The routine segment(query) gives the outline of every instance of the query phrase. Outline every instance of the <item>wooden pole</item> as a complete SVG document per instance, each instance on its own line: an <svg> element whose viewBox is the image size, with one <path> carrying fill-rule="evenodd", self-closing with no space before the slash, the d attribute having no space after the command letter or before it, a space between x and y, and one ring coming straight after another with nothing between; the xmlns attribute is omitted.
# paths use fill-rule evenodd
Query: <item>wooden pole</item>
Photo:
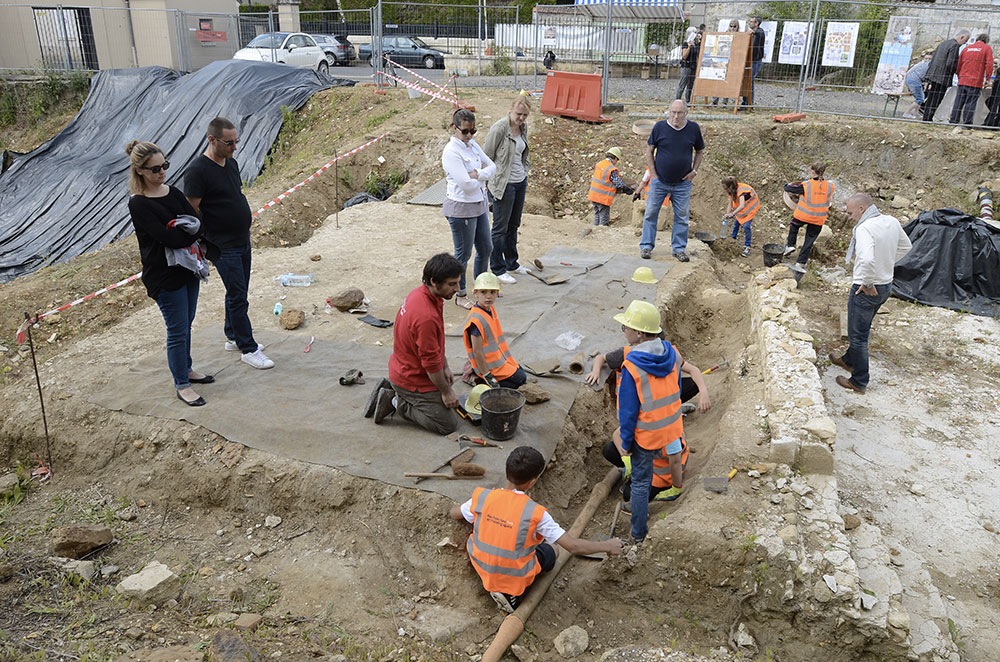
<svg viewBox="0 0 1000 662"><path fill-rule="evenodd" d="M507 616L501 624L493 641L483 655L482 662L498 662L507 650L518 638L524 630L524 625L542 599L562 568L573 556L558 548L558 555L554 568L533 583L528 593L514 613ZM583 531L602 502L607 498L621 474L621 469L612 467L602 481L595 485L589 499L567 532L571 537L580 537Z"/></svg>

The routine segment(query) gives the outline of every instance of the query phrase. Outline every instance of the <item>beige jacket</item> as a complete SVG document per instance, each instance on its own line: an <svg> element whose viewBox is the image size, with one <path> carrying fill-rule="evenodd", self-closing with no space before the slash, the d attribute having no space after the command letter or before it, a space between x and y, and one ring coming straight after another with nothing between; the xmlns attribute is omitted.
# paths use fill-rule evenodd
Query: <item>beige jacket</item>
<svg viewBox="0 0 1000 662"><path fill-rule="evenodd" d="M496 164L496 172L486 186L495 199L502 199L509 179L517 141L510 130L509 117L506 113L502 118L492 125L482 147L487 156ZM529 145L526 124L521 129L521 135L525 142L525 147L522 157L522 164L526 174L529 170Z"/></svg>

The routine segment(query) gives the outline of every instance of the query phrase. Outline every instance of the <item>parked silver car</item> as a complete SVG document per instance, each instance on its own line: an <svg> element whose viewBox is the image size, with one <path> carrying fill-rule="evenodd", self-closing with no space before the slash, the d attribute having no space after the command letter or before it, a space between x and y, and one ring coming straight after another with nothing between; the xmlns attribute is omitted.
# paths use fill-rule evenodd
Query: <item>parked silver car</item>
<svg viewBox="0 0 1000 662"><path fill-rule="evenodd" d="M329 74L329 63L325 54L312 37L304 33L275 32L258 35L244 48L237 51L232 58L252 61L281 63L315 70L322 74Z"/></svg>
<svg viewBox="0 0 1000 662"><path fill-rule="evenodd" d="M328 63L332 66L342 65L349 66L353 64L358 58L356 50L354 46L346 37L337 35L317 34L310 34L314 39L319 47L325 52Z"/></svg>

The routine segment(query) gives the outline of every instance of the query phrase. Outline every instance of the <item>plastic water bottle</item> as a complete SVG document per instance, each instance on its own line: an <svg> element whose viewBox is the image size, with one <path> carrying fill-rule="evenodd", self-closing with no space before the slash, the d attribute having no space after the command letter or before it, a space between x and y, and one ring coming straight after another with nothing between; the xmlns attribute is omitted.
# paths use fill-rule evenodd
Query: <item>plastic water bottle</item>
<svg viewBox="0 0 1000 662"><path fill-rule="evenodd" d="M273 310L273 314L277 316L282 314L283 307L281 302L277 302L275 305Z"/></svg>
<svg viewBox="0 0 1000 662"><path fill-rule="evenodd" d="M307 287L314 283L315 279L313 274L300 274L286 273L279 277L281 285L287 287Z"/></svg>

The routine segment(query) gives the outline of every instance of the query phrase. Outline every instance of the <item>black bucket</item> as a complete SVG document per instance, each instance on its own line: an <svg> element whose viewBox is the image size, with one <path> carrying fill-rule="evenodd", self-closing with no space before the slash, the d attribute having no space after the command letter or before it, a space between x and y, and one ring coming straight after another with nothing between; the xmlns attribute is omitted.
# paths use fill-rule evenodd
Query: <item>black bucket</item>
<svg viewBox="0 0 1000 662"><path fill-rule="evenodd" d="M779 264L783 256L784 250L784 245L770 243L772 244L765 244L762 248L763 256L764 267L771 267Z"/></svg>
<svg viewBox="0 0 1000 662"><path fill-rule="evenodd" d="M526 401L524 394L514 389L501 387L487 390L480 397L480 406L482 410L482 429L485 436L490 439L497 441L507 440L513 437L517 428L521 411Z"/></svg>
<svg viewBox="0 0 1000 662"><path fill-rule="evenodd" d="M707 232L700 231L695 233L696 238L711 247L718 239L714 234Z"/></svg>

